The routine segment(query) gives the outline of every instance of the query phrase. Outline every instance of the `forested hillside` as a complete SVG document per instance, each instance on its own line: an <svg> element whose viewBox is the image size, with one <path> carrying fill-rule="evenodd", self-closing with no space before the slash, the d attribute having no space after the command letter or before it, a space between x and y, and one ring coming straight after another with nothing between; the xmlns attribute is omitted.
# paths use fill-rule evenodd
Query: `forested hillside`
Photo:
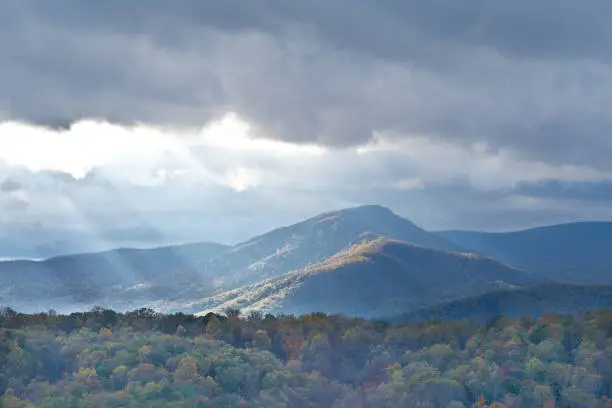
<svg viewBox="0 0 612 408"><path fill-rule="evenodd" d="M576 314L582 311L612 308L612 285L579 285L552 283L531 287L491 291L478 296L469 297L424 308L390 319L395 322L420 321L434 319L445 321L468 319L486 321L499 315L512 316L520 316L524 315L537 316L547 312L566 313Z"/></svg>
<svg viewBox="0 0 612 408"><path fill-rule="evenodd" d="M416 325L397 325L315 313L298 317L252 314L242 318L237 310L230 310L224 315L160 315L146 309L122 314L102 309L65 316L54 314L23 315L7 308L0 316L0 387L3 408L50 407L216 407L314 408L485 407L612 407L612 320L612 311L586 313L575 317L548 314L540 318L496 318L486 324L430 322Z"/></svg>

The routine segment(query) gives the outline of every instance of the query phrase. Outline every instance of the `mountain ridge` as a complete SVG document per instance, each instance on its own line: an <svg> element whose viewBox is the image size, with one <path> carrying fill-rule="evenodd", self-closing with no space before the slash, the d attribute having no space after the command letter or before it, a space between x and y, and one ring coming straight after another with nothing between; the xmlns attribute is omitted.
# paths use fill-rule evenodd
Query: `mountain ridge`
<svg viewBox="0 0 612 408"><path fill-rule="evenodd" d="M418 227L410 221L398 216L386 207L375 205L367 205L323 213L292 225L281 227L238 244L227 251L201 265L199 271L209 279L214 280L219 288L237 287L319 263L338 252L356 243L361 242L364 235L382 236L446 251L459 251L459 247Z"/></svg>
<svg viewBox="0 0 612 408"><path fill-rule="evenodd" d="M148 249L120 248L106 251L57 256L41 261L16 260L0 262L0 304L21 306L29 299L29 310L44 310L55 304L76 309L98 305L121 309L149 307L165 311L200 311L237 307L247 310L277 310L281 312L304 313L318 311L381 315L398 314L491 291L523 288L564 280L559 278L576 276L599 283L612 283L612 269L543 269L528 268L483 246L489 237L524 236L525 231L502 233L483 233L464 231L428 232L384 206L366 205L325 212L293 224L280 227L232 246L206 242L172 245ZM559 237L542 239L538 234L553 235L557 231L574 231L577 224L591 232L600 222L583 222L536 228L527 231L528 238L519 247L531 253L564 259L575 255L569 250L560 252L554 244ZM608 228L604 225L604 234L591 234L591 240L581 246L600 255L603 260L612 253L606 240ZM486 241L475 250L460 239L471 234ZM561 242L574 242L582 238L560 233ZM584 260L593 252L577 252ZM513 250L514 246L502 246L502 250ZM501 247L493 241L493 249Z"/></svg>
<svg viewBox="0 0 612 408"><path fill-rule="evenodd" d="M469 251L485 254L504 262L540 273L549 278L576 284L595 284L612 282L612 222L602 221L589 221L538 227L520 231L492 233L460 230L436 232L436 234Z"/></svg>
<svg viewBox="0 0 612 408"><path fill-rule="evenodd" d="M490 258L469 254L443 252L395 240L380 238L356 244L342 252L316 265L219 294L188 305L188 309L203 315L209 312L221 312L228 308L237 308L252 311L300 314L306 311L317 311L329 313L342 313L362 316L372 314L383 315L388 310L409 310L421 302L448 299L479 293L499 287L500 283L511 285L530 285L546 281L528 272L506 266Z"/></svg>
<svg viewBox="0 0 612 408"><path fill-rule="evenodd" d="M200 277L193 272L192 264L195 259L204 259L226 249L226 245L206 242L201 243L159 247L150 249L141 249L127 248L71 255L61 255L42 260L12 260L0 262L0 303L20 305L27 308L32 307L39 309L60 308L64 305L91 305L97 303L121 304L124 308L145 300L169 295L186 285L200 281Z"/></svg>
<svg viewBox="0 0 612 408"><path fill-rule="evenodd" d="M410 221L398 216L389 208L377 205L367 205L326 212L294 224L278 228L231 247L207 242L160 247L151 249L119 248L114 250L55 256L42 261L19 260L0 262L0 281L4 286L0 291L0 303L12 303L19 299L18 305L24 305L27 299L37 308L53 303L51 298L62 304L84 305L96 302L120 309L156 303L162 307L164 303L230 290L317 264L365 238L372 239L383 236L443 250L457 250L456 246L418 227Z"/></svg>

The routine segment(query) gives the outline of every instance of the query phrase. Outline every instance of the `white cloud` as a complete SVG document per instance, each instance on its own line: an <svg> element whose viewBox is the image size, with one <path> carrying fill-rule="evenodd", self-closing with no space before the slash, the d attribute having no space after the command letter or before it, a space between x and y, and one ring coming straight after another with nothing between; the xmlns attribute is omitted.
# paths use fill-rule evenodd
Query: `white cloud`
<svg viewBox="0 0 612 408"><path fill-rule="evenodd" d="M116 183L129 183L135 185L157 185L185 178L192 182L218 183L240 191L261 184L264 172L256 165L248 166L249 162L265 162L271 160L287 163L324 155L328 150L317 146L301 145L252 137L249 125L234 114L230 113L220 119L205 126L198 132L187 133L183 130L159 129L147 125L124 126L89 120L75 123L67 130L51 130L42 127L15 122L0 123L0 159L10 166L22 166L33 172L52 171L67 173L76 179L81 179L94 170Z"/></svg>
<svg viewBox="0 0 612 408"><path fill-rule="evenodd" d="M247 169L242 167L238 167L238 168L230 170L226 175L225 179L225 183L233 189L239 192L244 191L248 189L257 187L261 183L262 179L261 172L256 169Z"/></svg>
<svg viewBox="0 0 612 408"><path fill-rule="evenodd" d="M612 180L612 173L575 165L555 165L525 160L510 149L491 150L482 143L470 146L456 145L419 135L401 138L380 134L368 144L355 148L332 150L314 145L303 145L252 137L250 125L233 113L203 127L201 131L190 133L141 125L129 127L94 121L77 122L67 130L54 130L13 122L0 123L0 158L10 167L24 167L35 173L49 171L67 173L76 179L84 179L91 171L117 185L150 186L173 184L182 185L219 185L242 191L260 186L278 188L292 185L378 186L405 188L420 188L428 184L447 185L460 181L468 183L477 189L511 189L520 184L551 180L575 182Z"/></svg>
<svg viewBox="0 0 612 408"><path fill-rule="evenodd" d="M85 177L93 168L113 168L122 169L129 164L132 170L121 175L127 179L141 177L138 171L147 171L163 163L168 155L184 161L190 152L182 143L151 127L139 126L128 128L103 122L91 121L81 121L72 125L69 130L56 131L36 126L14 122L0 123L0 156L9 166L23 166L34 172L47 171L65 172L78 179Z"/></svg>
<svg viewBox="0 0 612 408"><path fill-rule="evenodd" d="M0 195L0 219L7 231L23 231L38 227L48 231L77 231L103 237L106 231L128 229L157 231L172 241L186 241L204 239L234 242L256 233L330 209L363 203L380 203L394 207L406 216L442 229L471 213L481 221L486 211L517 212L553 211L557 214L566 214L587 208L542 197L536 198L514 191L524 183L531 184L552 180L563 182L612 182L612 174L585 166L555 165L526 160L509 150L492 150L482 143L469 146L449 144L421 135L397 137L381 134L372 142L356 148L334 149L253 138L250 125L233 113L192 132L139 125L128 127L93 121L78 122L67 130L51 130L14 122L0 123L0 182L8 186ZM590 206L598 217L605 216L607 210L600 206ZM450 197L445 191L455 191Z"/></svg>
<svg viewBox="0 0 612 408"><path fill-rule="evenodd" d="M448 184L454 181L467 180L475 189L510 190L521 183L532 183L551 180L556 180L569 182L598 181L612 180L612 172L597 170L588 166L568 165L554 165L536 161L528 161L510 149L491 150L484 143L477 143L470 146L456 145L432 139L422 135L416 135L410 138L390 138L379 134L373 141L355 150L359 156L378 155L381 162L386 163L393 159L402 162L406 168L410 168L421 183L412 178L408 184L418 186L424 183L439 184Z"/></svg>
<svg viewBox="0 0 612 408"><path fill-rule="evenodd" d="M254 132L251 126L244 120L240 118L237 114L230 112L220 119L205 126L203 128L196 138L190 141L190 144L196 146L204 146L215 149L234 152L261 152L266 155L272 155L284 157L291 155L322 155L329 150L316 145L306 145L254 137Z"/></svg>
<svg viewBox="0 0 612 408"><path fill-rule="evenodd" d="M609 167L612 93L608 37L610 26L604 17L611 6L600 0L597 7L555 7L555 0L544 0L536 6L526 0L494 5L478 0L471 0L460 6L412 0L403 2L341 1L288 3L282 7L270 0L247 5L224 2L181 3L170 8L163 2L155 2L144 9L119 2L103 3L61 3L51 7L43 0L12 2L0 23L0 42L6 59L0 66L0 115L53 126L84 118L103 118L115 123L143 122L160 125L197 126L230 110L238 113L252 124L252 136L350 147L367 141L373 132L394 129L400 135L421 132L433 138L471 145L483 141L494 149L511 148L525 158L556 164L579 164L605 168ZM270 141L248 146L268 150ZM289 144L283 145L289 152L301 151Z"/></svg>
<svg viewBox="0 0 612 408"><path fill-rule="evenodd" d="M434 1L374 2L366 0L288 3L282 7L270 0L238 7L232 2L185 2L172 7L155 0L146 9L123 2L50 3L44 0L11 1L0 15L0 44L4 58L0 73L0 221L17 231L41 225L54 231L65 228L95 231L128 227L157 229L174 237L231 240L332 208L374 202L387 204L428 225L500 226L501 214L531 214L526 223L552 215L569 220L579 212L596 217L611 216L611 139L612 71L609 55L609 4L601 0L598 7L555 7L555 0L535 3L521 0L494 5L478 0L438 7ZM62 126L74 124L62 131L31 125ZM580 189L566 190L565 184L584 184ZM549 180L561 185L545 189Z"/></svg>

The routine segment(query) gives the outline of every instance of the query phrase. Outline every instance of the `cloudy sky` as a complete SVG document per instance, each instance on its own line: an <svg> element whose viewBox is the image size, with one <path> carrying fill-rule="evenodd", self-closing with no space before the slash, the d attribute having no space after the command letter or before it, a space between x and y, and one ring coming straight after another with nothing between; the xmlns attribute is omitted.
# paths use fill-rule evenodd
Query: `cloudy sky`
<svg viewBox="0 0 612 408"><path fill-rule="evenodd" d="M86 237L113 244L147 245L162 242L212 240L229 243L328 210L368 203L379 203L429 229L465 228L495 231L577 220L612 220L612 46L611 2L604 0L463 0L316 0L290 2L283 0L227 0L133 1L5 0L0 18L0 237L71 241Z"/></svg>

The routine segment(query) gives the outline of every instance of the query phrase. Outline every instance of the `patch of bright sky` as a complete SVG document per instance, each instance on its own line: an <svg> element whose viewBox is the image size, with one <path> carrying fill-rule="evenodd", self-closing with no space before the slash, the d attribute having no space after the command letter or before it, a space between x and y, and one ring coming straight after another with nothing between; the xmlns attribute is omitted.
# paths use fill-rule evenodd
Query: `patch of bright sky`
<svg viewBox="0 0 612 408"><path fill-rule="evenodd" d="M302 145L286 142L261 138L254 138L252 135L252 130L248 123L239 118L236 114L230 113L218 121L212 123L204 127L193 143L197 145L204 145L214 148L218 148L227 150L258 151L283 155L296 154L300 154L323 155L327 150L322 147L314 145Z"/></svg>
<svg viewBox="0 0 612 408"><path fill-rule="evenodd" d="M82 178L94 168L132 163L151 164L162 161L166 153L181 157L188 155L188 150L182 144L151 128L140 126L128 128L103 122L91 121L82 121L74 124L67 130L52 130L16 122L8 122L0 123L0 157L10 166L23 166L34 172L47 170L65 172L76 178Z"/></svg>
<svg viewBox="0 0 612 408"><path fill-rule="evenodd" d="M16 122L0 122L0 161L12 166L23 166L34 172L48 170L68 173L78 179L84 177L94 168L114 182L141 185L159 185L170 181L203 182L226 186L237 191L243 191L267 183L286 182L304 183L321 181L321 177L332 178L365 163L366 158L377 167L384 167L389 160L409 164L409 173L396 176L393 186L400 189L420 188L429 183L448 183L458 179L467 179L474 186L485 189L511 188L518 183L554 179L573 181L612 180L612 174L601 172L586 166L558 166L523 160L514 152L503 150L492 152L484 145L458 146L440 142L422 135L416 135L410 138L379 134L368 144L343 153L312 145L304 145L253 137L251 126L235 114L231 112L219 120L205 125L198 134L158 129L143 125L128 127L90 120L79 121L66 130L52 130ZM265 171L254 164L254 157L274 164ZM319 168L326 168L339 174L320 174ZM306 170L295 171L296 165L307 166Z"/></svg>
<svg viewBox="0 0 612 408"><path fill-rule="evenodd" d="M56 171L68 173L77 179L83 178L93 169L102 169L106 175L122 176L137 184L155 184L186 175L223 184L240 191L256 186L261 182L262 175L258 170L239 166L227 169L222 174L212 175L197 158L193 157L190 149L195 146L217 151L262 153L284 157L297 154L320 155L327 150L317 146L304 146L278 141L252 138L250 126L234 114L228 114L220 120L206 126L196 135L177 132L166 132L144 125L127 127L96 121L86 120L75 123L68 130L53 130L17 122L0 122L0 160L11 166L23 166L34 172L45 171Z"/></svg>
<svg viewBox="0 0 612 408"><path fill-rule="evenodd" d="M110 173L127 177L138 184L147 184L166 181L190 173L198 173L199 179L213 179L240 191L259 185L262 176L258 170L239 166L227 169L221 175L211 175L200 161L193 157L191 147L200 147L212 151L263 153L269 155L284 157L295 155L323 155L327 150L317 146L307 146L252 137L250 126L234 114L228 114L220 120L204 126L197 135L163 131L144 125L127 127L96 121L86 120L75 123L68 130L53 130L17 122L0 122L0 160L11 166L23 166L34 172L49 170L69 173L77 179L83 178L93 169L103 169L106 174Z"/></svg>

